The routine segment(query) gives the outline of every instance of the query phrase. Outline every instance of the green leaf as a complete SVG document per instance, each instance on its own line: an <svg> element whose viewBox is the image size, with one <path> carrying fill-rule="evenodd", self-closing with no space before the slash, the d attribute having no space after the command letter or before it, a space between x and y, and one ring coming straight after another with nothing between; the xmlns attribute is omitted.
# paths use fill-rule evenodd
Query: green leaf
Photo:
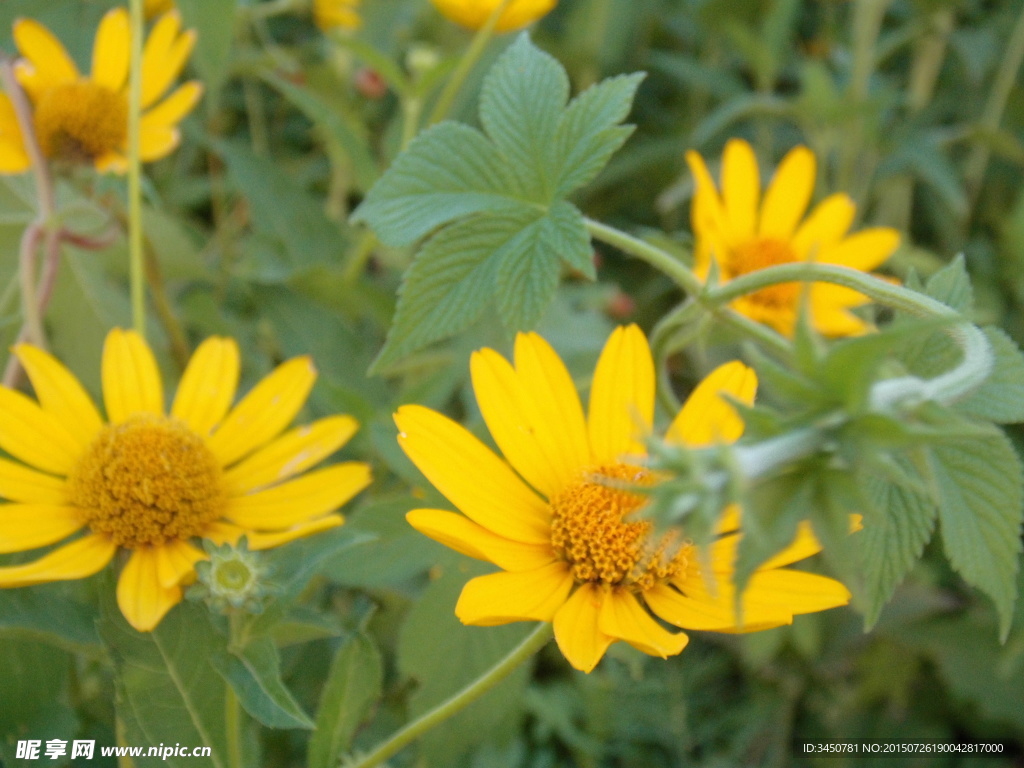
<svg viewBox="0 0 1024 768"><path fill-rule="evenodd" d="M25 634L57 646L73 649L98 645L100 639L95 628L94 610L82 603L68 598L63 592L62 585L47 585L39 587L0 591L0 630Z"/></svg>
<svg viewBox="0 0 1024 768"><path fill-rule="evenodd" d="M410 354L438 340L451 337L473 323L497 295L498 308L509 329L532 328L546 308L557 285L560 268L552 253L576 263L590 260L591 250L581 214L570 203L562 202L555 205L549 215L526 206L491 215L470 218L443 229L430 239L410 267L401 286L395 318L384 347L371 368L371 372L384 371Z"/></svg>
<svg viewBox="0 0 1024 768"><path fill-rule="evenodd" d="M877 621L883 607L897 587L919 558L932 535L938 510L935 502L914 489L898 483L876 472L868 471L864 480L867 497L871 503L865 510L863 530L856 535L863 537L862 551L867 603L865 613L865 628L870 629ZM892 461L907 475L914 477L918 474L909 460L899 457L887 456L880 458L879 463L886 464Z"/></svg>
<svg viewBox="0 0 1024 768"><path fill-rule="evenodd" d="M568 100L570 87L567 73L559 62L533 45L527 33L523 33L499 58L486 77L480 97L480 116L483 126L505 161L531 199L550 200L556 187L554 141L562 110Z"/></svg>
<svg viewBox="0 0 1024 768"><path fill-rule="evenodd" d="M1004 638L1012 620L1016 590L1017 555L1021 550L1021 526L1024 501L1021 464L1009 440L993 427L993 435L986 437L961 439L954 443L931 446L930 452L939 503L939 515L945 552L953 566L967 582L989 595L996 605Z"/></svg>
<svg viewBox="0 0 1024 768"><path fill-rule="evenodd" d="M374 186L351 219L368 223L385 244L398 247L410 244L439 226L476 213L522 209L525 198L491 143L477 130L460 124L445 122L428 129L415 139Z"/></svg>
<svg viewBox="0 0 1024 768"><path fill-rule="evenodd" d="M556 196L564 196L592 181L634 131L633 126L619 125L629 113L637 89L645 77L644 72L614 77L593 85L575 98L563 113L554 137L554 159L558 166Z"/></svg>
<svg viewBox="0 0 1024 768"><path fill-rule="evenodd" d="M334 768L345 753L351 751L354 734L371 706L380 696L383 679L383 663L376 645L364 634L356 634L337 651L321 695L315 729L310 740L307 768Z"/></svg>
<svg viewBox="0 0 1024 768"><path fill-rule="evenodd" d="M262 637L251 642L238 653L222 652L211 657L211 664L224 679L230 684L243 708L258 721L271 728L314 728L314 723L295 700L281 679L279 653L270 637Z"/></svg>
<svg viewBox="0 0 1024 768"><path fill-rule="evenodd" d="M414 679L419 685L410 700L410 716L416 717L436 706L487 670L519 644L534 625L527 623L490 627L463 626L453 613L458 594L468 579L493 569L488 566L459 557L456 565L445 567L441 576L430 584L410 611L400 631L398 647L398 663L401 673ZM524 664L501 683L467 708L427 734L420 743L421 752L432 765L460 765L467 749L480 745L484 733L492 739L500 735L500 724L513 725L529 675L530 664Z"/></svg>
<svg viewBox="0 0 1024 768"><path fill-rule="evenodd" d="M182 15L184 27L197 30L198 38L194 55L194 62L207 90L208 97L215 106L219 96L219 90L229 69L228 64L235 33L236 0L175 0Z"/></svg>
<svg viewBox="0 0 1024 768"><path fill-rule="evenodd" d="M958 255L951 263L931 276L926 283L926 291L927 295L960 312L968 312L973 306L974 299L972 285L966 269L963 255Z"/></svg>
<svg viewBox="0 0 1024 768"><path fill-rule="evenodd" d="M136 758L136 766L171 766L177 768L212 766L227 768L225 685L209 663L209 659L224 648L224 639L218 635L210 623L209 614L199 606L183 603L172 609L152 633L138 633L127 624L113 600L103 601L98 629L111 654L117 675L117 712L125 727L126 743L148 745L183 743L211 747L210 757ZM113 595L112 583L106 592Z"/></svg>
<svg viewBox="0 0 1024 768"><path fill-rule="evenodd" d="M558 287L560 268L558 261L551 258L552 253L573 264L585 264L593 272L592 253L589 237L582 216L574 206L562 200L553 206L549 215L538 220L531 226L523 229L513 241L508 244L497 266L496 283L499 312L506 327L511 330L528 330L535 326L550 303Z"/></svg>
<svg viewBox="0 0 1024 768"><path fill-rule="evenodd" d="M994 355L994 368L987 380L966 398L955 405L956 410L971 416L1000 423L1015 423L1024 421L1024 357L1017 345L1003 330L993 327L983 329L991 345Z"/></svg>

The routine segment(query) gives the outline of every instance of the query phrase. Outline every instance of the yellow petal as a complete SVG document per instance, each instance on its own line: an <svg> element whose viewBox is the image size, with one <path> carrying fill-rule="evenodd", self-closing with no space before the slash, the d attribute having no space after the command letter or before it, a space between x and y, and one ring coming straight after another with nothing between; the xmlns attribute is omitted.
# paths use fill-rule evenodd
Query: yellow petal
<svg viewBox="0 0 1024 768"><path fill-rule="evenodd" d="M305 403L318 374L310 358L304 356L292 359L280 365L253 388L231 411L209 440L209 446L224 467L265 444L281 433L294 418Z"/></svg>
<svg viewBox="0 0 1024 768"><path fill-rule="evenodd" d="M841 265L860 270L867 271L874 269L886 261L898 247L900 238L898 231L891 228L878 227L862 230L844 239L838 244L823 250L820 258L822 262Z"/></svg>
<svg viewBox="0 0 1024 768"><path fill-rule="evenodd" d="M421 406L407 405L400 408L394 418L399 430L398 442L410 459L434 486L468 517L494 533L520 542L545 543L550 541L549 510L546 504L520 480L510 467L463 427L445 416Z"/></svg>
<svg viewBox="0 0 1024 768"><path fill-rule="evenodd" d="M829 301L829 297L819 301L815 296L816 290L812 290L811 316L813 326L819 333L831 337L846 337L862 335L871 331L873 326L852 314L836 302ZM815 286L815 289L822 288L830 288L834 286Z"/></svg>
<svg viewBox="0 0 1024 768"><path fill-rule="evenodd" d="M81 446L56 417L45 411L31 399L18 392L0 387L0 439L0 448L25 463L51 473L62 475L68 474L81 454Z"/></svg>
<svg viewBox="0 0 1024 768"><path fill-rule="evenodd" d="M201 550L184 540L172 540L159 547L154 548L157 561L157 578L159 586L166 590L190 582L195 573L195 563L207 559L207 555Z"/></svg>
<svg viewBox="0 0 1024 768"><path fill-rule="evenodd" d="M239 378L239 353L237 343L231 338L211 337L199 346L191 358L181 379L171 410L171 415L183 422L196 433L205 436L217 425L227 412L234 398Z"/></svg>
<svg viewBox="0 0 1024 768"><path fill-rule="evenodd" d="M159 559L157 552L159 548L151 547L143 547L133 551L119 577L116 592L118 605L130 625L140 632L151 632L171 608L181 600L182 592L179 586L165 587L161 585L158 573Z"/></svg>
<svg viewBox="0 0 1024 768"><path fill-rule="evenodd" d="M848 604L851 597L849 590L840 582L820 575L784 569L758 571L752 576L743 596L744 606L748 605L785 610L795 614L801 614L820 611Z"/></svg>
<svg viewBox="0 0 1024 768"><path fill-rule="evenodd" d="M730 600L734 594L709 596L705 591L694 597L685 596L666 584L659 584L644 592L644 599L652 611L664 620L683 629L706 631L736 632L738 628L733 604ZM746 623L743 628L748 632L792 623L792 613L785 611L772 612L761 610L756 613L757 624L750 623L749 611L745 612Z"/></svg>
<svg viewBox="0 0 1024 768"><path fill-rule="evenodd" d="M0 504L0 553L20 552L52 544L69 536L84 526L84 519L81 511L63 504Z"/></svg>
<svg viewBox="0 0 1024 768"><path fill-rule="evenodd" d="M151 162L161 159L171 153L180 143L180 132L177 127L155 126L150 126L140 132L140 157L145 162Z"/></svg>
<svg viewBox="0 0 1024 768"><path fill-rule="evenodd" d="M732 405L720 395L725 394L747 404L752 404L756 393L757 383L756 372L736 360L720 366L710 373L693 391L670 426L666 434L666 441L684 444L693 447L703 447L714 444L735 442L743 434L744 422Z"/></svg>
<svg viewBox="0 0 1024 768"><path fill-rule="evenodd" d="M18 49L31 66L33 85L37 88L47 88L77 80L79 76L77 68L61 42L45 26L32 19L22 18L15 21L13 28L14 39Z"/></svg>
<svg viewBox="0 0 1024 768"><path fill-rule="evenodd" d="M18 502L49 505L65 503L67 494L65 481L50 475L42 473L6 459L0 459L0 498Z"/></svg>
<svg viewBox="0 0 1024 768"><path fill-rule="evenodd" d="M623 640L645 653L663 658L680 653L690 639L684 633L672 633L665 629L646 612L632 593L624 589L612 589L604 599L599 616L599 626L602 632L614 638Z"/></svg>
<svg viewBox="0 0 1024 768"><path fill-rule="evenodd" d="M797 146L785 156L778 167L764 198L759 225L759 233L762 237L788 240L793 234L810 201L815 185L816 164L814 155L807 147Z"/></svg>
<svg viewBox="0 0 1024 768"><path fill-rule="evenodd" d="M696 187L691 209L692 228L699 239L709 234L723 236L729 233L729 223L724 210L724 205L719 197L715 183L702 157L694 151L688 151L684 156L694 178Z"/></svg>
<svg viewBox="0 0 1024 768"><path fill-rule="evenodd" d="M757 570L768 570L784 566L812 556L821 551L821 546L814 534L809 523L805 521L799 524L793 540L788 546L759 566ZM738 544L743 534L733 534L721 537L710 546L710 559L712 567L716 572L727 575L733 573L737 552Z"/></svg>
<svg viewBox="0 0 1024 768"><path fill-rule="evenodd" d="M128 164L128 159L124 154L116 151L109 151L97 157L93 163L98 173L110 173L123 174L127 172Z"/></svg>
<svg viewBox="0 0 1024 768"><path fill-rule="evenodd" d="M247 531L234 524L221 521L215 521L207 526L202 534L202 538L210 541L217 545L230 544L233 546L237 544L239 540Z"/></svg>
<svg viewBox="0 0 1024 768"><path fill-rule="evenodd" d="M180 16L174 11L163 16L156 22L145 45L143 59L142 108L148 107L159 99L167 90L180 73L193 49L196 41L196 32L190 29L179 36Z"/></svg>
<svg viewBox="0 0 1024 768"><path fill-rule="evenodd" d="M225 517L246 529L271 530L289 528L337 509L366 487L371 482L371 473L369 465L359 462L350 462L332 466L306 475L298 479L254 493L229 499Z"/></svg>
<svg viewBox="0 0 1024 768"><path fill-rule="evenodd" d="M856 208L852 199L844 193L836 193L826 198L814 208L808 217L799 227L794 235L792 245L799 260L821 261L825 251L840 241L849 229L854 219Z"/></svg>
<svg viewBox="0 0 1024 768"><path fill-rule="evenodd" d="M561 652L573 667L587 673L594 669L614 639L599 629L599 617L603 600L608 591L589 583L579 587L556 613L553 622L555 638Z"/></svg>
<svg viewBox="0 0 1024 768"><path fill-rule="evenodd" d="M749 239L754 236L760 199L760 179L757 160L749 143L740 139L730 139L726 145L723 156L722 179L722 196L731 231L735 239Z"/></svg>
<svg viewBox="0 0 1024 768"><path fill-rule="evenodd" d="M177 125L197 104L203 93L203 85L198 81L190 81L179 87L165 99L141 116L141 126L143 133L151 129L166 129Z"/></svg>
<svg viewBox="0 0 1024 768"><path fill-rule="evenodd" d="M586 425L579 399L568 372L551 347L536 334L518 334L516 342L516 369L492 349L482 349L471 357L471 370L474 390L489 430L508 461L534 487L549 497L572 482L590 462Z"/></svg>
<svg viewBox="0 0 1024 768"><path fill-rule="evenodd" d="M340 449L358 429L358 422L348 415L336 415L291 430L257 451L227 471L224 477L225 484L236 496L277 483L304 471Z"/></svg>
<svg viewBox="0 0 1024 768"><path fill-rule="evenodd" d="M92 71L92 79L95 83L115 92L120 91L125 84L128 75L130 52L130 28L128 11L123 8L113 8L105 14L98 28L93 48Z"/></svg>
<svg viewBox="0 0 1024 768"><path fill-rule="evenodd" d="M83 450L89 445L104 425L95 404L78 380L66 367L50 354L36 347L26 344L18 344L13 350L21 362L31 382L43 410L53 415L72 435Z"/></svg>
<svg viewBox="0 0 1024 768"><path fill-rule="evenodd" d="M333 514L302 523L284 531L269 533L246 531L246 537L249 550L258 551L277 547L297 539L302 538L340 526L344 523L344 516L337 514Z"/></svg>
<svg viewBox="0 0 1024 768"><path fill-rule="evenodd" d="M565 601L574 582L567 563L555 562L540 568L528 571L502 572L473 578L465 585L455 608L456 615L464 625L490 626L525 620L550 621Z"/></svg>
<svg viewBox="0 0 1024 768"><path fill-rule="evenodd" d="M413 528L440 543L470 557L491 562L508 571L526 571L538 569L554 561L554 556L550 545L526 543L511 540L493 533L462 515L442 510L418 509L409 512L405 517Z"/></svg>
<svg viewBox="0 0 1024 768"><path fill-rule="evenodd" d="M643 439L650 432L653 420L655 389L655 377L653 360L645 335L636 325L617 328L608 339L597 364L590 395L588 424L593 459L596 464L617 462L625 455L645 455Z"/></svg>
<svg viewBox="0 0 1024 768"><path fill-rule="evenodd" d="M13 174L20 173L28 169L31 164L24 143L22 135L12 103L6 94L0 93L0 174Z"/></svg>
<svg viewBox="0 0 1024 768"><path fill-rule="evenodd" d="M90 535L76 540L46 555L38 560L21 565L0 568L0 588L28 586L56 581L74 580L88 577L103 569L113 557L117 548L109 539L100 535Z"/></svg>
<svg viewBox="0 0 1024 768"><path fill-rule="evenodd" d="M159 373L153 353L139 334L133 330L114 328L108 335L104 345L101 369L104 399L109 421L114 424L123 422L133 415L143 413L163 415L163 391Z"/></svg>

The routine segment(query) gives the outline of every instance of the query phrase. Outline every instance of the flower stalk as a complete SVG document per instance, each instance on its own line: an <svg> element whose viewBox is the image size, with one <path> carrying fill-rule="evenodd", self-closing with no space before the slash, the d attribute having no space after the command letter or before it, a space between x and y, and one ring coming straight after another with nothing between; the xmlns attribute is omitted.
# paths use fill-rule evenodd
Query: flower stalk
<svg viewBox="0 0 1024 768"><path fill-rule="evenodd" d="M344 768L372 768L379 765L430 730L462 710L507 677L524 662L546 645L553 635L553 628L551 622L542 622L518 646L475 680L454 695L393 734L369 753L343 762Z"/></svg>
<svg viewBox="0 0 1024 768"><path fill-rule="evenodd" d="M140 145L141 123L143 31L144 10L142 0L130 0L129 4L131 33L130 39L129 100L128 135L128 190L130 291L133 328L144 338L146 329L145 306L145 279L141 190L141 164Z"/></svg>

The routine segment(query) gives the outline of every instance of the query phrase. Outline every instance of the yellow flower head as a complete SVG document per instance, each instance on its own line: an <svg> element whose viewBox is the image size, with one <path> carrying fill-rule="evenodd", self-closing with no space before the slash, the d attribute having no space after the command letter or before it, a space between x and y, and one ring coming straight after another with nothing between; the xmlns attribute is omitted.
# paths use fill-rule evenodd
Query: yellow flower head
<svg viewBox="0 0 1024 768"><path fill-rule="evenodd" d="M452 21L470 29L480 29L503 0L431 0L443 15ZM495 29L499 33L520 29L545 16L557 5L557 0L512 0L500 16Z"/></svg>
<svg viewBox="0 0 1024 768"><path fill-rule="evenodd" d="M794 615L845 605L851 596L843 585L829 578L781 568L821 550L805 525L792 545L757 570L742 598L742 625L736 617L733 566L739 537L737 512L725 514L709 554L714 577L709 579L693 546L671 534L655 540L651 523L635 516L646 498L623 487L655 482L641 463L654 415L655 371L647 341L636 325L617 329L606 343L596 368L586 416L567 369L550 346L535 333L517 335L513 365L491 348L474 353L471 364L473 387L486 424L504 460L458 424L432 410L416 405L403 406L395 416L402 448L419 469L463 514L422 508L408 513L410 523L424 534L464 554L496 564L502 571L470 580L462 591L455 613L465 625L495 625L518 621L551 621L560 650L575 668L590 672L613 642L622 640L648 654L663 657L680 653L689 640L685 634L668 631L659 620L680 628L731 632L756 630L791 623ZM753 371L736 361L716 369L697 387L667 431L666 440L697 446L739 439L744 423L720 393L751 402L757 382Z"/></svg>
<svg viewBox="0 0 1024 768"><path fill-rule="evenodd" d="M0 459L0 497L7 501L0 516L0 552L22 552L73 539L27 564L0 567L0 588L84 578L104 568L121 549L128 555L118 581L117 600L126 619L139 631L151 631L182 597L182 587L195 579L195 563L208 558L196 540L233 544L246 535L250 550L261 550L340 525L344 518L333 512L370 483L370 467L360 462L342 463L296 477L341 447L359 427L353 418L339 414L281 434L303 406L317 375L310 359L302 356L282 364L232 408L239 374L239 352L234 340L213 337L199 346L184 373L169 413L165 411L163 390L153 353L137 333L115 329L109 333L103 350L102 377L106 422L76 378L50 354L24 343L14 348L32 383L39 402L11 389L0 388L0 447L16 460Z"/></svg>
<svg viewBox="0 0 1024 768"><path fill-rule="evenodd" d="M83 77L59 40L45 27L32 19L19 19L14 26L14 40L23 58L17 62L17 76L32 103L35 137L45 157L66 162L94 164L97 170L123 173L127 168L128 116L128 85L130 38L129 16L124 8L115 8L103 16L93 45L92 76ZM202 94L202 85L196 81L187 82L162 99L181 71L195 45L195 31L181 31L179 14L171 12L158 19L145 45L142 66L142 107L140 145L142 161L153 161L168 155L180 142L179 122L193 109ZM30 161L9 97L0 93L0 173L19 173L28 169Z"/></svg>
<svg viewBox="0 0 1024 768"><path fill-rule="evenodd" d="M898 246L899 234L892 228L872 228L847 236L855 214L855 204L846 194L838 193L827 197L804 218L815 187L816 165L814 153L800 145L785 155L766 191L762 194L756 157L747 141L732 139L727 144L723 155L720 193L700 155L691 151L685 156L697 183L692 208L692 224L696 239L696 270L699 277L706 279L713 259L723 283L761 268L805 260L840 265L866 271L880 266ZM816 330L830 336L856 335L867 331L868 325L847 310L869 301L862 293L828 283L814 283L809 290L809 314ZM732 306L744 315L791 335L799 310L803 288L798 282L772 286L736 300Z"/></svg>
<svg viewBox="0 0 1024 768"><path fill-rule="evenodd" d="M362 21L358 11L361 0L313 0L313 13L314 21L321 30L326 32L336 29L354 30L360 28Z"/></svg>

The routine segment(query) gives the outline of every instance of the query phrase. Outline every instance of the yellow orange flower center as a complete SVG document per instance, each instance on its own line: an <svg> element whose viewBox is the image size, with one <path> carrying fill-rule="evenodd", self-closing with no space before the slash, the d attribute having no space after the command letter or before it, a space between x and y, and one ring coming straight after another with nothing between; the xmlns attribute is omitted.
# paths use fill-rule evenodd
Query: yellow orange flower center
<svg viewBox="0 0 1024 768"><path fill-rule="evenodd" d="M73 162L90 162L108 153L122 148L126 142L128 125L128 104L125 96L95 83L83 80L59 85L44 91L35 103L34 117L36 132L42 152L48 157Z"/></svg>
<svg viewBox="0 0 1024 768"><path fill-rule="evenodd" d="M626 522L626 518L646 504L646 498L627 486L650 485L653 481L652 474L643 468L622 464L600 466L586 474L583 479L554 495L550 501L552 514L551 539L554 549L571 567L574 576L579 583L593 582L642 590L681 573L686 567L685 548L679 548L674 534L668 534L657 541L652 540L652 523L648 521Z"/></svg>
<svg viewBox="0 0 1024 768"><path fill-rule="evenodd" d="M70 503L84 512L88 524L94 532L106 534L119 546L132 548L199 536L223 512L225 500L221 466L200 437L175 419L141 413L120 424L106 426L92 443L69 477Z"/></svg>
<svg viewBox="0 0 1024 768"><path fill-rule="evenodd" d="M731 277L737 277L769 267L795 262L797 259L790 242L775 238L758 238L746 242L732 249L724 266ZM799 298L800 283L784 283L764 288L746 297L757 303L774 307L793 306Z"/></svg>

